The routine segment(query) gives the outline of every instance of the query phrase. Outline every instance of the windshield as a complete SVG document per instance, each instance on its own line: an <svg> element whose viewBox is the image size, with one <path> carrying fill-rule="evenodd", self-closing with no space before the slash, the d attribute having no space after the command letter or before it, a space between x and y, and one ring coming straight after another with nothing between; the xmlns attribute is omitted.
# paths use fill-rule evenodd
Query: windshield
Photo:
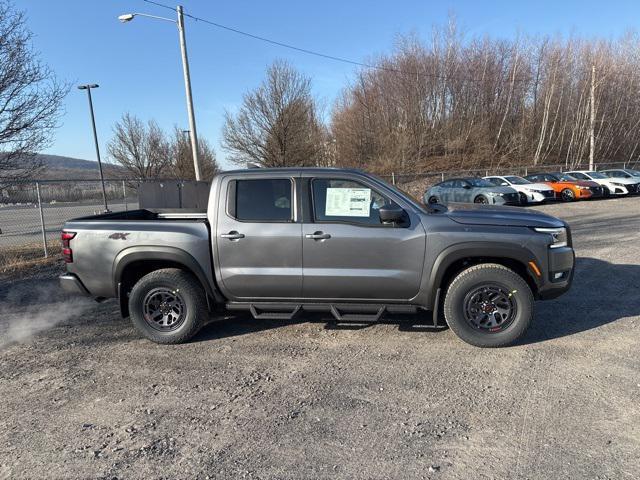
<svg viewBox="0 0 640 480"><path fill-rule="evenodd" d="M640 171L638 170L630 169L625 170L632 175L636 176L640 176Z"/></svg>
<svg viewBox="0 0 640 480"><path fill-rule="evenodd" d="M566 181L570 182L577 181L578 179L568 174L554 174L552 175L556 177L560 180L559 181Z"/></svg>
<svg viewBox="0 0 640 480"><path fill-rule="evenodd" d="M591 177L591 178L596 179L607 179L610 177L608 177L604 174L600 172L593 171L589 171L585 173Z"/></svg>
<svg viewBox="0 0 640 480"><path fill-rule="evenodd" d="M504 178L511 183L515 185L523 185L532 183L524 178L517 176L508 176Z"/></svg>
<svg viewBox="0 0 640 480"><path fill-rule="evenodd" d="M424 213L429 213L424 204L421 202L414 196L410 193L388 182L374 174L369 175L377 182L384 185L388 189L393 191L400 196L418 210Z"/></svg>
<svg viewBox="0 0 640 480"><path fill-rule="evenodd" d="M484 179L480 178L469 178L464 180L468 182L468 183L475 187L493 187L494 185L488 181Z"/></svg>

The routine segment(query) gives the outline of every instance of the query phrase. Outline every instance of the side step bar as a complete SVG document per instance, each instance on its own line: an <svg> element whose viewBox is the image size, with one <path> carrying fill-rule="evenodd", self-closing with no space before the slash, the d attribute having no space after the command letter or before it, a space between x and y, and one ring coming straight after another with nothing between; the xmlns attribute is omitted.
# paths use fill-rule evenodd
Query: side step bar
<svg viewBox="0 0 640 480"><path fill-rule="evenodd" d="M394 314L404 314L417 315L422 309L416 305L394 304L343 304L321 303L306 303L302 304L292 303L267 303L229 302L226 306L229 311L249 311L254 319L273 320L292 320L302 311L326 313L331 313L337 322L379 322L385 313ZM434 318L433 326L438 327Z"/></svg>

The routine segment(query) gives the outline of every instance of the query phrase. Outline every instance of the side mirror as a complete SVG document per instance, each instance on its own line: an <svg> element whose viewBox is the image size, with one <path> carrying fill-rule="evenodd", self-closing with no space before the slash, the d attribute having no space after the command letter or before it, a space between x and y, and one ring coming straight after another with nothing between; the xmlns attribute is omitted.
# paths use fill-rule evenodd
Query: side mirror
<svg viewBox="0 0 640 480"><path fill-rule="evenodd" d="M509 186L509 183L505 182L503 182L502 181L501 186Z"/></svg>
<svg viewBox="0 0 640 480"><path fill-rule="evenodd" d="M472 188L470 184L465 184L467 183L463 184L463 188L466 189L470 189Z"/></svg>
<svg viewBox="0 0 640 480"><path fill-rule="evenodd" d="M379 208L379 216L382 223L399 223L403 218L405 213L403 209L396 206L386 205Z"/></svg>

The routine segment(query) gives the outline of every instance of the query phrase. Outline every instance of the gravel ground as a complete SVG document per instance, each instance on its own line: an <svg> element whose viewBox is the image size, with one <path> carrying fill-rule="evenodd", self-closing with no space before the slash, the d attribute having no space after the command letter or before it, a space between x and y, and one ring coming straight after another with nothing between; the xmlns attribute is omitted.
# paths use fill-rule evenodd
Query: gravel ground
<svg viewBox="0 0 640 480"><path fill-rule="evenodd" d="M430 331L417 325L388 323L350 329L317 319L298 322L254 321L244 316L219 319L206 327L192 344L162 347L141 339L128 322L119 318L115 301L101 303L61 297L54 278L58 268L49 267L0 280L0 478L322 478L543 479L582 478L605 479L639 478L640 466L640 293L640 197L539 207L571 222L578 259L574 288L558 300L538 303L534 325L520 345L498 350L481 350L462 343L451 331Z"/></svg>

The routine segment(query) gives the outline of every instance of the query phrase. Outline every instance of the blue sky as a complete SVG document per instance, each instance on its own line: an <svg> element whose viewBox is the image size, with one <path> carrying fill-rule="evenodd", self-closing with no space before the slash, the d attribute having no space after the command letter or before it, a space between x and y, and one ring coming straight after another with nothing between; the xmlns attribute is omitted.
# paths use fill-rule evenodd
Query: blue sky
<svg viewBox="0 0 640 480"><path fill-rule="evenodd" d="M223 24L305 48L360 61L390 50L397 35L412 32L427 38L433 24L444 24L450 12L454 12L461 27L471 35L487 34L498 37L512 37L517 34L555 34L615 38L640 22L640 1L634 0L601 2L588 0L486 1L473 0L453 1L399 0L394 2L327 0L312 2L287 0L218 2L199 0L183 0L185 11ZM99 83L100 87L93 96L102 153L106 156L105 146L114 123L126 111L145 119L154 118L167 130L175 124L188 129L177 30L171 23L139 18L125 25L117 21L118 14L140 12L172 17L172 12L138 0L66 0L62 1L14 0L17 7L26 10L29 28L35 33L34 47L60 78L73 83ZM339 92L351 79L355 67L269 45L187 19L186 27L198 132L212 143L223 165L228 166L220 146L220 134L225 108L232 111L240 105L243 93L259 84L268 65L276 58L284 58L312 78L314 92L329 109ZM90 128L86 94L73 87L65 101L65 111L51 147L45 152L93 160L95 156Z"/></svg>

